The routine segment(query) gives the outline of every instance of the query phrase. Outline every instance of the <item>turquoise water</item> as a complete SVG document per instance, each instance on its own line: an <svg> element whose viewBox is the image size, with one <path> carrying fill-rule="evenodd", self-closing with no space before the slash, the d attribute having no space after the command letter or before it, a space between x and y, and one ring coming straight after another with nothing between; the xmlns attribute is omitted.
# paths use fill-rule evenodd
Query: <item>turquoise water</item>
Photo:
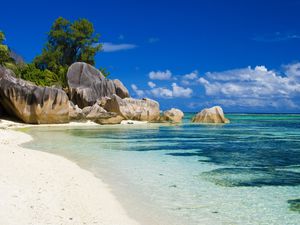
<svg viewBox="0 0 300 225"><path fill-rule="evenodd" d="M82 167L91 171L109 184L113 191L124 205L129 214L146 224L184 224L188 225L205 224L264 224L293 225L300 224L300 115L281 115L277 114L259 115L235 114L227 115L232 123L225 125L207 125L193 124L189 122L192 114L186 114L184 122L178 125L153 124L63 128L55 127L48 128L42 127L27 130L36 139L24 146L61 155L75 161Z"/></svg>

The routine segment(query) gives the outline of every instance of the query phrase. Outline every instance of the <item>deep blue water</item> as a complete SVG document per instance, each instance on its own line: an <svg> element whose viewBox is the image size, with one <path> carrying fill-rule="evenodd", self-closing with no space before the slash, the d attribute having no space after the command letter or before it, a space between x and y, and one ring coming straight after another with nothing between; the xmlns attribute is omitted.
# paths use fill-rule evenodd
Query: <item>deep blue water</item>
<svg viewBox="0 0 300 225"><path fill-rule="evenodd" d="M27 144L26 146L62 155L75 161L81 166L90 170L97 174L110 184L126 205L130 207L141 202L142 198L146 203L141 208L139 220L148 210L142 208L153 209L152 217L159 215L158 211L175 218L179 218L187 224L300 224L299 200L300 196L300 115L270 114L227 114L232 123L224 125L209 125L193 124L189 122L192 115L187 113L182 124L176 125L155 124L65 128L33 128L27 131L35 137L35 141ZM125 198L129 193L136 193L132 201ZM153 220L159 221L160 217Z"/></svg>

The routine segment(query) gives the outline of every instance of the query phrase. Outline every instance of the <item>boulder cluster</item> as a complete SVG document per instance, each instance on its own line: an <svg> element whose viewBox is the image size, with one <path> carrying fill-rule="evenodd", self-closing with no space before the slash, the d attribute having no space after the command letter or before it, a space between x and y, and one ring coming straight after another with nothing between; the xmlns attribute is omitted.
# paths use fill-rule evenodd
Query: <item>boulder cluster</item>
<svg viewBox="0 0 300 225"><path fill-rule="evenodd" d="M119 79L112 80L108 79L96 68L88 64L81 62L77 62L70 66L67 73L68 93L61 89L53 87L42 87L16 77L14 73L10 70L0 66L0 116L4 113L17 118L25 123L36 124L47 124L66 123L70 121L79 121L90 120L100 124L119 124L123 120L133 120L153 122L159 122L180 123L185 114L180 110L173 108L161 113L159 103L151 99L146 98L142 99L137 99L131 98L127 89ZM196 115L192 120L193 122L204 123L227 123L230 121L224 117L223 110L217 106L212 108L203 110Z"/></svg>
<svg viewBox="0 0 300 225"><path fill-rule="evenodd" d="M81 62L77 62L70 66L67 73L68 90L68 95L64 90L52 87L41 87L27 81L17 78L12 71L0 66L0 115L6 112L8 115L16 117L26 123L35 124L66 123L70 121L75 121L90 120L100 124L119 124L123 120L134 120L154 122L161 122L162 120L160 113L159 103L150 99L137 99L131 98L127 89L120 80L111 80L104 77L101 72L91 65ZM180 122L177 117L173 122ZM169 117L166 121L173 121Z"/></svg>

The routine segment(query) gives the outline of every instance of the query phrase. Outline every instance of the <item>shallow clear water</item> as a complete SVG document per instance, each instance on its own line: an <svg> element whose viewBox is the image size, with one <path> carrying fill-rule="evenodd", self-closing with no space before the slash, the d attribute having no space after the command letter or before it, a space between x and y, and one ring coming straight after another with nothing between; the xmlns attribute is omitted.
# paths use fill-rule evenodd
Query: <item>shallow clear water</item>
<svg viewBox="0 0 300 225"><path fill-rule="evenodd" d="M53 127L49 128L32 128L25 131L36 137L34 141L24 146L65 156L97 175L109 184L131 215L140 220L144 220L143 224L185 224L189 225L200 224L274 224L282 225L287 224L295 225L300 223L300 115L261 115L233 114L228 116L232 123L226 125L203 125L190 123L191 114L186 114L184 122L180 125L170 125L154 124L64 128Z"/></svg>

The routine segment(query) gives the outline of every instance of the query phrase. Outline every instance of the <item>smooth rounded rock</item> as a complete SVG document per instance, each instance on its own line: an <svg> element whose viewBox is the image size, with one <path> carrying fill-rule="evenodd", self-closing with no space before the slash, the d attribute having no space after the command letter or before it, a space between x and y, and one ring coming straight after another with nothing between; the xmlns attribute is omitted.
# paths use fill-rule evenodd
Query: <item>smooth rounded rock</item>
<svg viewBox="0 0 300 225"><path fill-rule="evenodd" d="M180 110L175 108L172 108L169 110L164 111L162 116L160 120L162 122L166 122L179 123L181 122L183 117L184 117L184 113Z"/></svg>
<svg viewBox="0 0 300 225"><path fill-rule="evenodd" d="M203 109L202 111L197 114L192 118L192 122L199 123L229 123L230 121L226 118L225 117L222 108L219 106L213 106L215 107Z"/></svg>
<svg viewBox="0 0 300 225"><path fill-rule="evenodd" d="M97 101L103 97L110 97L114 94L120 95L121 98L130 96L127 89L120 81L115 81L105 78L99 70L92 66L86 63L82 62L76 62L69 67L67 74L67 78L69 89L70 100L81 108L94 105Z"/></svg>

